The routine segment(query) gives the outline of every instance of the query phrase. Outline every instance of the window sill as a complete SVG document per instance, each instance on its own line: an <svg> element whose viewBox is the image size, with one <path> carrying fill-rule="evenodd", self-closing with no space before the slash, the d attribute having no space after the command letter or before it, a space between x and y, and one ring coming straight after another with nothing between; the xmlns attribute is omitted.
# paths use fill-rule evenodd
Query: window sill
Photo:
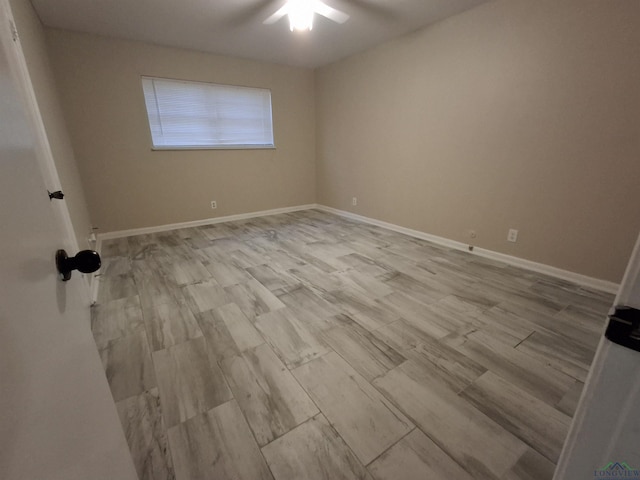
<svg viewBox="0 0 640 480"><path fill-rule="evenodd" d="M173 151L196 150L274 150L276 149L275 145L229 145L227 146L179 146L157 147L155 146L150 149L153 151Z"/></svg>

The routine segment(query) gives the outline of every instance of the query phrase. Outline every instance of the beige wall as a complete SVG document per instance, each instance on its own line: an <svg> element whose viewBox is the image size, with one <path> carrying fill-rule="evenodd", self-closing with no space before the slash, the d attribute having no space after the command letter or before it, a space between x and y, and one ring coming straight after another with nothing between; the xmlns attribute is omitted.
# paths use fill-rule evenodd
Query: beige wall
<svg viewBox="0 0 640 480"><path fill-rule="evenodd" d="M626 0L596 1L508 1L489 3L428 28L316 71L317 135L317 179L319 203L511 255L611 281L620 281L640 226L640 2ZM506 242L508 228L518 228L520 235L516 244ZM358 196L358 207L351 207L351 197ZM470 229L478 231L476 240L469 239Z"/></svg>
<svg viewBox="0 0 640 480"><path fill-rule="evenodd" d="M65 200L80 248L87 248L87 238L91 231L91 222L83 188L60 102L46 48L44 29L29 0L11 0L10 2L24 54L40 111L52 152L62 188L65 194Z"/></svg>
<svg viewBox="0 0 640 480"><path fill-rule="evenodd" d="M640 226L640 61L640 3L626 0L575 0L535 2L516 0L491 2L423 30L316 71L198 53L57 30L45 30L50 54L93 221L102 232L143 227L311 203L320 203L466 243L607 280L619 282ZM276 150L152 151L139 75L148 75L272 88ZM521 231L517 244L505 241L509 227ZM351 207L352 196L358 196L359 206ZM215 199L219 206L214 212L208 204ZM473 228L479 236L473 240L468 235Z"/></svg>
<svg viewBox="0 0 640 480"><path fill-rule="evenodd" d="M315 202L315 124L313 71L162 47L58 30L46 30L49 49L94 223L104 232L160 225L311 203ZM145 75L269 88L272 92L275 150L230 150L152 151L150 135L140 80L140 75ZM218 201L217 211L210 208L210 200Z"/></svg>

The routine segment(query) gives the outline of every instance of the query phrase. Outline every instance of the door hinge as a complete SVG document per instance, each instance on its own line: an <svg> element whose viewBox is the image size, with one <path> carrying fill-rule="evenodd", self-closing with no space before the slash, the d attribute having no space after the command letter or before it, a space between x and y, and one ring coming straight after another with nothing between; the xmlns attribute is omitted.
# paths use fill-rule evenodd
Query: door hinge
<svg viewBox="0 0 640 480"><path fill-rule="evenodd" d="M55 199L61 200L65 197L64 196L63 192L59 190L54 192L51 192L47 190L48 195L50 200Z"/></svg>
<svg viewBox="0 0 640 480"><path fill-rule="evenodd" d="M605 332L605 337L615 343L640 352L640 310L630 307L622 306L618 306L613 314L609 316L609 323Z"/></svg>
<svg viewBox="0 0 640 480"><path fill-rule="evenodd" d="M18 33L14 23L10 19L9 24L10 22L10 29L12 37L13 42L17 42L18 38Z"/></svg>

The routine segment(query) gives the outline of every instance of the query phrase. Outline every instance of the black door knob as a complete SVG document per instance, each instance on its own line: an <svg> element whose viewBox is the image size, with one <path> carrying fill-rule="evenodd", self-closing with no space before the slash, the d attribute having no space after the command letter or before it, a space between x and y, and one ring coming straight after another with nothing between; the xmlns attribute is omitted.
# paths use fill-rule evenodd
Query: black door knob
<svg viewBox="0 0 640 480"><path fill-rule="evenodd" d="M97 251L89 250L84 250L79 252L73 257L68 257L68 256L65 250L58 250L56 254L56 266L62 280L67 282L71 277L72 270L77 270L83 273L92 273L98 270L101 265L101 258Z"/></svg>

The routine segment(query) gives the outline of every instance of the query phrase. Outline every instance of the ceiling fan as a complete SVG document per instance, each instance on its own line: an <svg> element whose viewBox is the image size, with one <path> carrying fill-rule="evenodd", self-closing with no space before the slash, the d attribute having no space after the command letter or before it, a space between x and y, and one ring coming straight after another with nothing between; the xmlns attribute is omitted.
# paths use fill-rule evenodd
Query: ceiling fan
<svg viewBox="0 0 640 480"><path fill-rule="evenodd" d="M276 22L286 15L289 17L290 27L291 31L297 30L300 31L311 30L313 26L313 22L314 14L319 14L333 21L341 24L345 22L350 18L349 15L326 4L320 0L288 0L286 4L266 19L263 23L268 25Z"/></svg>

